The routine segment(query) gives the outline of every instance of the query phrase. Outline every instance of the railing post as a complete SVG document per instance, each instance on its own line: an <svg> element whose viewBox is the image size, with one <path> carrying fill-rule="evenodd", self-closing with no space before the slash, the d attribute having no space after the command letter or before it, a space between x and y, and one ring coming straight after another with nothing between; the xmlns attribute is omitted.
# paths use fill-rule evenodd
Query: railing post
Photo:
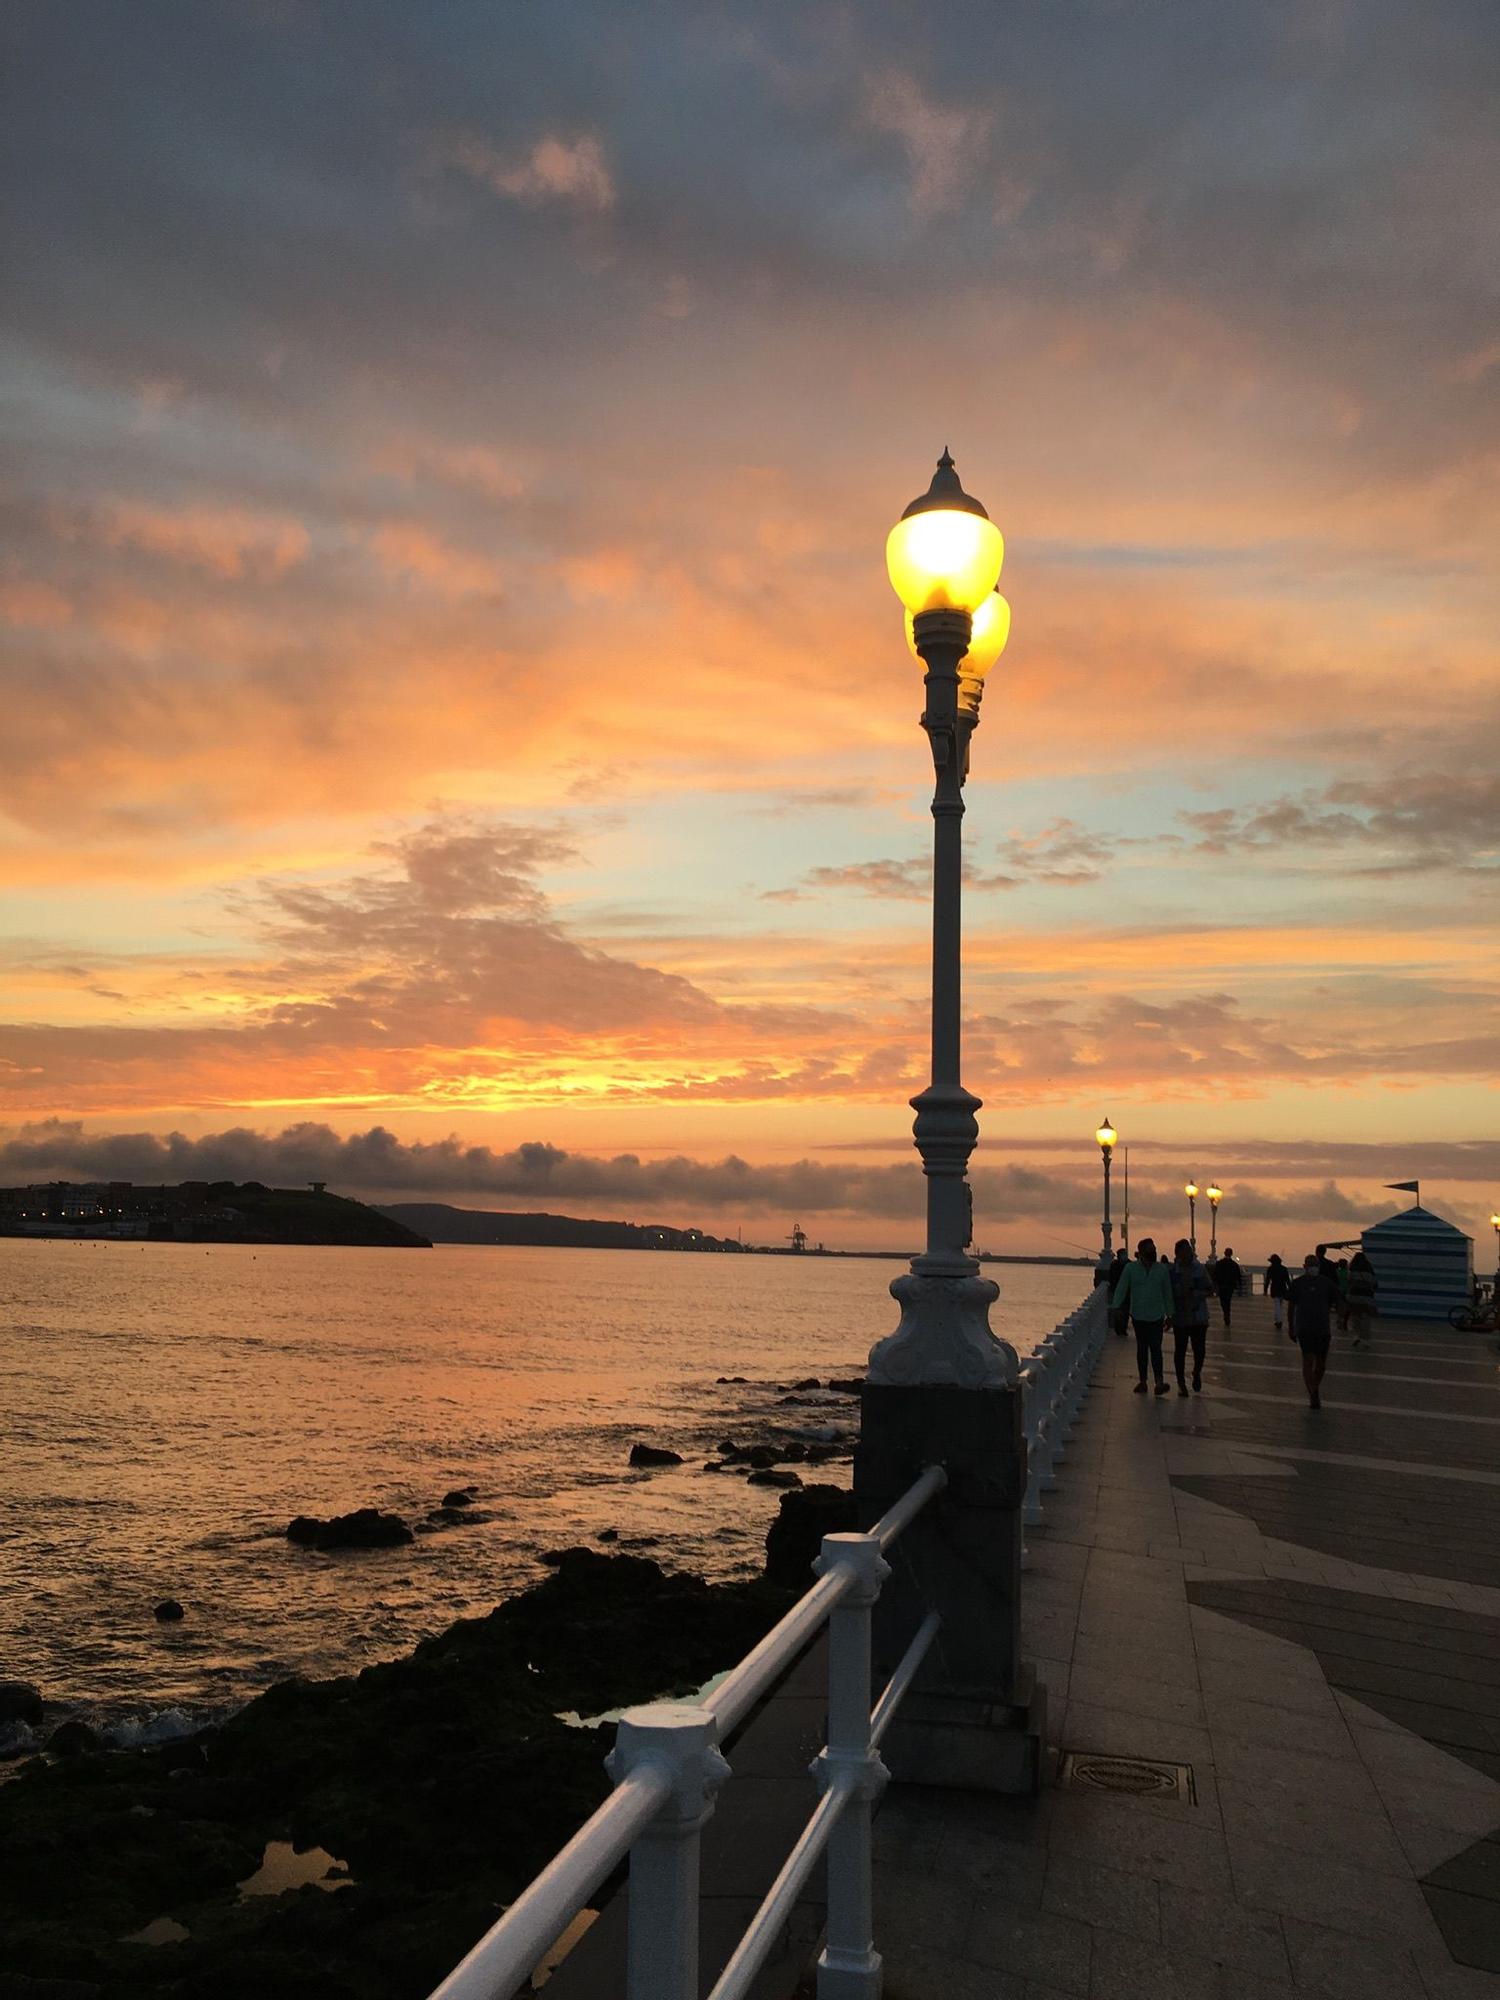
<svg viewBox="0 0 1500 2000"><path fill-rule="evenodd" d="M889 1572L874 1534L837 1533L825 1536L816 1567L821 1574L836 1566L853 1570L858 1581L830 1615L828 1742L812 1768L820 1790L845 1789L849 1798L831 1832L827 1862L828 1934L817 1968L817 2000L879 2000L882 1988L881 1959L873 1940L872 1811L889 1775L871 1745L871 1609Z"/></svg>
<svg viewBox="0 0 1500 2000"><path fill-rule="evenodd" d="M616 1784L645 1763L666 1768L673 1786L659 1813L635 1842L630 1855L626 2000L697 2000L699 1985L698 1933L700 1832L712 1811L715 1794L730 1773L716 1746L716 1724L702 1707L666 1702L629 1709L620 1719L615 1747L605 1765Z"/></svg>

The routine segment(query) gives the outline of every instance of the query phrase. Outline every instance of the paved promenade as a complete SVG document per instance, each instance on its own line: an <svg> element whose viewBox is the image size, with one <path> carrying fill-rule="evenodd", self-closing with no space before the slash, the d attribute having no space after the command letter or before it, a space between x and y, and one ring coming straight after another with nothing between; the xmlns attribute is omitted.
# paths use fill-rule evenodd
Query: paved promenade
<svg viewBox="0 0 1500 2000"><path fill-rule="evenodd" d="M1308 1411L1296 1349L1273 1332L1267 1301L1238 1301L1231 1335L1212 1327L1202 1396L1134 1397L1134 1342L1110 1338L1043 1530L1030 1533L1026 1644L1050 1690L1054 1778L1038 1804L893 1788L878 1822L877 1922L890 2000L1248 2000L1307 1992L1366 2000L1500 2000L1500 1360L1493 1337L1384 1320L1362 1353L1336 1334L1320 1413ZM1063 1752L1098 1753L1191 1767L1190 1799L1077 1789L1058 1782Z"/></svg>

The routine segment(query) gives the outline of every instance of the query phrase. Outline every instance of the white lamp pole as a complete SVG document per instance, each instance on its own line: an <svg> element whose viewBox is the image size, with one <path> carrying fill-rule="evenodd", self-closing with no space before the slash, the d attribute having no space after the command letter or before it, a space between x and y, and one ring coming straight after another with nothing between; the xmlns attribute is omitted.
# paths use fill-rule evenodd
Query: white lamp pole
<svg viewBox="0 0 1500 2000"><path fill-rule="evenodd" d="M970 1253L973 1202L966 1166L979 1136L976 1115L981 1103L961 1083L961 920L963 788L985 675L1009 637L1009 607L996 591L1004 541L980 503L964 492L946 449L926 493L910 504L887 540L887 563L892 583L907 609L909 643L925 667L926 705L920 722L929 739L935 772L932 949L931 1084L910 1102L917 1115L912 1129L927 1181L926 1248L890 1289L903 1309L899 1328L872 1349L868 1378L875 1385L953 1384L973 1388L1010 1386L1018 1378L1016 1353L988 1328L988 1309L999 1293Z"/></svg>
<svg viewBox="0 0 1500 2000"><path fill-rule="evenodd" d="M1110 1201L1111 1195L1110 1181L1112 1152L1117 1140L1117 1133L1106 1116L1094 1134L1101 1153L1103 1168L1102 1250L1097 1275L1102 1278L1109 1270L1112 1260L1112 1240L1113 1232Z"/></svg>

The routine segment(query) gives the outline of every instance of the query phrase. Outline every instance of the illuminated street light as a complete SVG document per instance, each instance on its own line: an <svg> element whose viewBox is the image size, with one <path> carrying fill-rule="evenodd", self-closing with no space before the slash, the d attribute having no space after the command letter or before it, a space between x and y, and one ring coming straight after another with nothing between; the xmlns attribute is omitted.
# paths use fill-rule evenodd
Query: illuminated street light
<svg viewBox="0 0 1500 2000"><path fill-rule="evenodd" d="M1103 1164L1103 1204L1101 1257L1095 1278L1102 1280L1109 1270L1112 1259L1112 1228L1110 1198L1111 1155L1118 1136L1107 1116L1096 1130L1095 1137L1100 1150Z"/></svg>
<svg viewBox="0 0 1500 2000"><path fill-rule="evenodd" d="M1222 1190L1211 1183L1206 1190L1212 1211L1210 1261L1216 1260L1217 1224L1217 1216L1219 1205L1223 1197Z"/></svg>
<svg viewBox="0 0 1500 2000"><path fill-rule="evenodd" d="M898 1331L872 1350L868 1380L875 1385L952 1384L974 1388L1010 1386L1018 1379L1015 1353L988 1328L988 1309L999 1293L972 1255L972 1196L966 1166L978 1138L978 1100L960 1081L961 993L961 904L963 787L985 674L1003 649L1009 634L1010 610L997 591L1005 543L980 502L966 494L946 449L927 491L908 506L886 540L889 580L906 609L909 642L925 668L926 705L920 722L930 741L935 777L932 811L934 822L931 1083L913 1100L915 1143L922 1159L927 1191L926 1248L890 1289L903 1308Z"/></svg>
<svg viewBox="0 0 1500 2000"><path fill-rule="evenodd" d="M1197 1184L1190 1179L1186 1184L1184 1191L1188 1199L1189 1207L1189 1238L1194 1254L1196 1253L1195 1214L1196 1197L1199 1191Z"/></svg>

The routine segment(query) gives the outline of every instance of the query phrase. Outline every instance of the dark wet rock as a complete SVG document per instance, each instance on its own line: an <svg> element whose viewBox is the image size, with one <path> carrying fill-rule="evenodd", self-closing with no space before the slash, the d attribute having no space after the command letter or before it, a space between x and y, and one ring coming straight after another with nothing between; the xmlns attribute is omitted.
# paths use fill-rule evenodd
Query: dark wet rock
<svg viewBox="0 0 1500 2000"><path fill-rule="evenodd" d="M801 1485L800 1475L793 1471L787 1470L762 1469L750 1473L747 1484L784 1488L794 1488Z"/></svg>
<svg viewBox="0 0 1500 2000"><path fill-rule="evenodd" d="M726 1469L718 1461L707 1461L700 1468L700 1472L716 1474Z"/></svg>
<svg viewBox="0 0 1500 2000"><path fill-rule="evenodd" d="M806 1377L792 1384L793 1389L801 1391L820 1389L822 1385L820 1378L816 1377Z"/></svg>
<svg viewBox="0 0 1500 2000"><path fill-rule="evenodd" d="M633 1549L660 1546L660 1537L653 1535L640 1536L621 1538L620 1547L627 1549Z"/></svg>
<svg viewBox="0 0 1500 2000"><path fill-rule="evenodd" d="M811 1565L819 1553L824 1534L851 1531L858 1527L854 1496L850 1492L830 1484L813 1484L783 1494L778 1515L767 1530L765 1574L769 1581L800 1593L812 1582Z"/></svg>
<svg viewBox="0 0 1500 2000"><path fill-rule="evenodd" d="M48 1752L61 1756L73 1756L95 1752L102 1747L102 1739L98 1731L80 1717L71 1717L60 1724L47 1739L45 1747Z"/></svg>
<svg viewBox="0 0 1500 2000"><path fill-rule="evenodd" d="M462 1508L472 1506L477 1498L477 1490L471 1487L452 1490L444 1495L441 1504L443 1509Z"/></svg>
<svg viewBox="0 0 1500 2000"><path fill-rule="evenodd" d="M749 1379L741 1375L730 1376L722 1375L716 1378L717 1383L723 1385L745 1385Z"/></svg>
<svg viewBox="0 0 1500 2000"><path fill-rule="evenodd" d="M18 1722L31 1725L41 1722L43 1715L43 1697L35 1686L23 1680L0 1680L0 1724Z"/></svg>
<svg viewBox="0 0 1500 2000"><path fill-rule="evenodd" d="M783 1454L778 1447L767 1444L752 1446L743 1455L745 1460L754 1470L765 1470L777 1464Z"/></svg>
<svg viewBox="0 0 1500 2000"><path fill-rule="evenodd" d="M857 1394L862 1391L864 1384L864 1378L830 1378L825 1386L831 1391L848 1394Z"/></svg>
<svg viewBox="0 0 1500 2000"><path fill-rule="evenodd" d="M683 1463L682 1455L670 1449L642 1443L632 1444L629 1456L630 1465L638 1467L671 1466Z"/></svg>
<svg viewBox="0 0 1500 2000"><path fill-rule="evenodd" d="M365 1507L346 1515L323 1520L314 1517L298 1516L288 1526L285 1537L299 1545L324 1550L346 1548L373 1548L410 1544L414 1539L412 1531L399 1516L384 1513L373 1507Z"/></svg>
<svg viewBox="0 0 1500 2000"><path fill-rule="evenodd" d="M783 1463L799 1463L804 1462L807 1456L807 1447L801 1440L794 1440L786 1445L781 1452L781 1458Z"/></svg>
<svg viewBox="0 0 1500 2000"><path fill-rule="evenodd" d="M610 1528L597 1533L596 1540L602 1544L613 1543L619 1540L618 1529Z"/></svg>
<svg viewBox="0 0 1500 2000"><path fill-rule="evenodd" d="M185 1610L181 1602L173 1598L165 1598L155 1605L153 1615L160 1622L178 1622L185 1618Z"/></svg>
<svg viewBox="0 0 1500 2000"><path fill-rule="evenodd" d="M719 1586L665 1571L648 1559L574 1548L556 1552L555 1573L484 1617L461 1622L402 1659L329 1682L285 1681L194 1742L197 1760L166 1767L187 1745L31 1763L0 1789L0 1993L119 2000L406 2000L431 1990L609 1791L601 1761L613 1731L569 1728L555 1719L690 1691L744 1654L786 1608L787 1594L761 1583ZM332 1896L314 1889L238 1902L234 1887L257 1871L268 1841L284 1840L343 1856L353 1877ZM159 1953L119 1943L166 1912L191 1935Z"/></svg>
<svg viewBox="0 0 1500 2000"><path fill-rule="evenodd" d="M808 1446L806 1452L806 1462L812 1464L823 1463L838 1456L838 1447L832 1443L816 1442Z"/></svg>

